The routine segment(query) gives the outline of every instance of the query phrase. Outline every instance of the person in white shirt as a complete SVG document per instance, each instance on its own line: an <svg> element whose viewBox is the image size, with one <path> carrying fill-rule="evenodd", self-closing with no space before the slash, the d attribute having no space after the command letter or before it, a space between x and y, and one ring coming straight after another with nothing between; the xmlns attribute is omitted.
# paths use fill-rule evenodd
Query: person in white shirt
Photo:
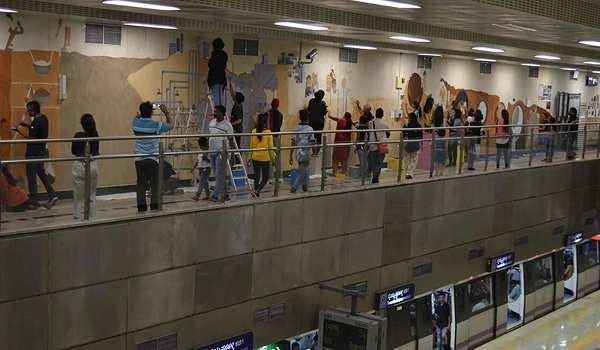
<svg viewBox="0 0 600 350"><path fill-rule="evenodd" d="M228 160L223 159L222 153L224 146L230 149L234 149L233 136L234 130L230 122L225 118L226 110L224 106L220 105L215 107L214 114L214 118L209 125L209 134L211 135L209 139L210 161L211 167L215 175L215 185L211 200L219 203L222 189L225 191L225 200L228 197L226 183L224 183L224 173L223 162ZM230 164L233 164L233 154Z"/></svg>
<svg viewBox="0 0 600 350"><path fill-rule="evenodd" d="M376 132L372 131L368 133L368 137L370 144L368 156L368 173L372 175L372 184L379 183L379 178L383 164L385 154L381 154L379 151L379 144L375 142L386 142L390 136L390 133L385 131L378 131ZM376 118L368 123L369 130L378 130L389 129L388 125L383 120L384 112L382 108L378 108L376 111Z"/></svg>
<svg viewBox="0 0 600 350"><path fill-rule="evenodd" d="M196 162L190 171L193 172L197 167L199 170L199 182L197 190L195 194L191 199L195 201L200 200L203 190L206 196L201 199L204 200L211 200L211 194L208 180L210 176L211 171L211 167L210 160L208 154L199 154ZM208 143L208 139L205 137L201 137L198 139L198 143L200 150L205 151L209 149Z"/></svg>

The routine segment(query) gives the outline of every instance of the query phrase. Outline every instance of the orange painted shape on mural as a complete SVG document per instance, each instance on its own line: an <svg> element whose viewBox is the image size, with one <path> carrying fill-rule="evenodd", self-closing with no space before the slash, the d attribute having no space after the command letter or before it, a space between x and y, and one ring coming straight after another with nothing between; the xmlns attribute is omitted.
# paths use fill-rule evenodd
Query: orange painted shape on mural
<svg viewBox="0 0 600 350"><path fill-rule="evenodd" d="M11 126L10 91L12 78L11 75L11 52L9 51L0 50L0 137L4 140L12 138ZM10 146L0 146L0 156L3 160L10 156ZM6 122L2 121L6 120Z"/></svg>

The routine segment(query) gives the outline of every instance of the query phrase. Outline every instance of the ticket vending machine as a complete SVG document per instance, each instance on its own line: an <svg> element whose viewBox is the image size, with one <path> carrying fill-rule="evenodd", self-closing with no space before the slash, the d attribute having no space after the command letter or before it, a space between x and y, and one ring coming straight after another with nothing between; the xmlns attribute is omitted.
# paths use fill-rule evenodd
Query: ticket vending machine
<svg viewBox="0 0 600 350"><path fill-rule="evenodd" d="M319 315L319 330L318 349L325 350L345 350L350 349L381 350L385 350L387 345L385 339L381 339L383 333L385 338L385 328L382 329L383 323L387 327L387 320L376 315L356 314L356 316L339 309L330 309L321 311Z"/></svg>

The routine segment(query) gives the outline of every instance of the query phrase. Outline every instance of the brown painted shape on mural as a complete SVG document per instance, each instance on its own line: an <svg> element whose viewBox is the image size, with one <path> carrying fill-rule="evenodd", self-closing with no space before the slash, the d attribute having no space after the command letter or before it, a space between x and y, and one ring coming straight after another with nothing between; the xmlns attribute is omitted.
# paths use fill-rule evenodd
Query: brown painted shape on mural
<svg viewBox="0 0 600 350"><path fill-rule="evenodd" d="M500 102L500 98L499 96L480 91L464 89L457 89L453 86L443 79L440 80L444 85L450 96L449 100L450 102L456 99L461 91L465 93L468 100L468 104L466 105L466 109L471 109L469 108L477 109L477 105L482 101L486 102L487 108L487 116L485 121L485 125L495 125L495 118L490 118L490 116L496 115ZM452 106L446 106L447 109Z"/></svg>
<svg viewBox="0 0 600 350"><path fill-rule="evenodd" d="M62 48L61 47L61 51L66 51L69 46L70 46L71 36L71 27L67 26L66 25L64 29L65 31L64 40L64 44Z"/></svg>
<svg viewBox="0 0 600 350"><path fill-rule="evenodd" d="M9 27L8 31L9 33L10 34L5 47L5 50L12 50L12 43L17 35L23 35L24 33L24 29L21 24L20 21L17 21L17 25L13 28L14 27Z"/></svg>

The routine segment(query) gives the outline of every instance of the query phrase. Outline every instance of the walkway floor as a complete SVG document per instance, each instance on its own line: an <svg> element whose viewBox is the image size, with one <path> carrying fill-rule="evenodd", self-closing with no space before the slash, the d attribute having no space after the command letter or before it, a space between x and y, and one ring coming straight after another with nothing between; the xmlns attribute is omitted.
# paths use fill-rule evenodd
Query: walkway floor
<svg viewBox="0 0 600 350"><path fill-rule="evenodd" d="M72 212L73 204L71 200L62 200L50 211L43 209L21 213L2 213L0 236L14 234L30 232L33 230L77 226L82 222L74 220ZM135 192L106 196L97 197L98 213L95 222L107 222L116 219L138 216L136 209ZM164 197L163 211L193 210L198 208L219 206L224 204L201 201L197 202L189 200L195 190L194 188L185 188L185 194ZM358 187L361 183L361 178L340 178L328 176L326 180L325 192L329 192ZM259 201L274 196L274 184L269 184L259 198L253 198L248 191L232 194L231 199L227 204L241 203L252 201ZM429 170L417 170L413 179L409 180L402 179L403 184L430 181ZM289 181L287 177L280 186L279 197L300 196L307 195L299 193L291 194ZM397 180L397 172L384 170L380 179L381 184L394 184ZM523 157L512 160L511 169L528 168L529 157ZM321 192L321 178L310 179L309 194ZM476 171L468 171L464 164L462 176L484 172L484 161L477 161L475 167ZM459 176L457 168L446 168L445 176ZM541 153L532 162L532 166L549 166L541 161ZM564 153L556 153L554 164L565 162ZM496 170L494 162L490 160L487 172L506 171L505 169ZM365 186L373 186L368 179ZM150 212L142 215L154 215ZM594 157L595 153L588 155Z"/></svg>
<svg viewBox="0 0 600 350"><path fill-rule="evenodd" d="M575 350L600 350L600 292L596 292L564 307L552 313L507 334L478 348L478 350L531 350L535 349L546 350L562 349Z"/></svg>

